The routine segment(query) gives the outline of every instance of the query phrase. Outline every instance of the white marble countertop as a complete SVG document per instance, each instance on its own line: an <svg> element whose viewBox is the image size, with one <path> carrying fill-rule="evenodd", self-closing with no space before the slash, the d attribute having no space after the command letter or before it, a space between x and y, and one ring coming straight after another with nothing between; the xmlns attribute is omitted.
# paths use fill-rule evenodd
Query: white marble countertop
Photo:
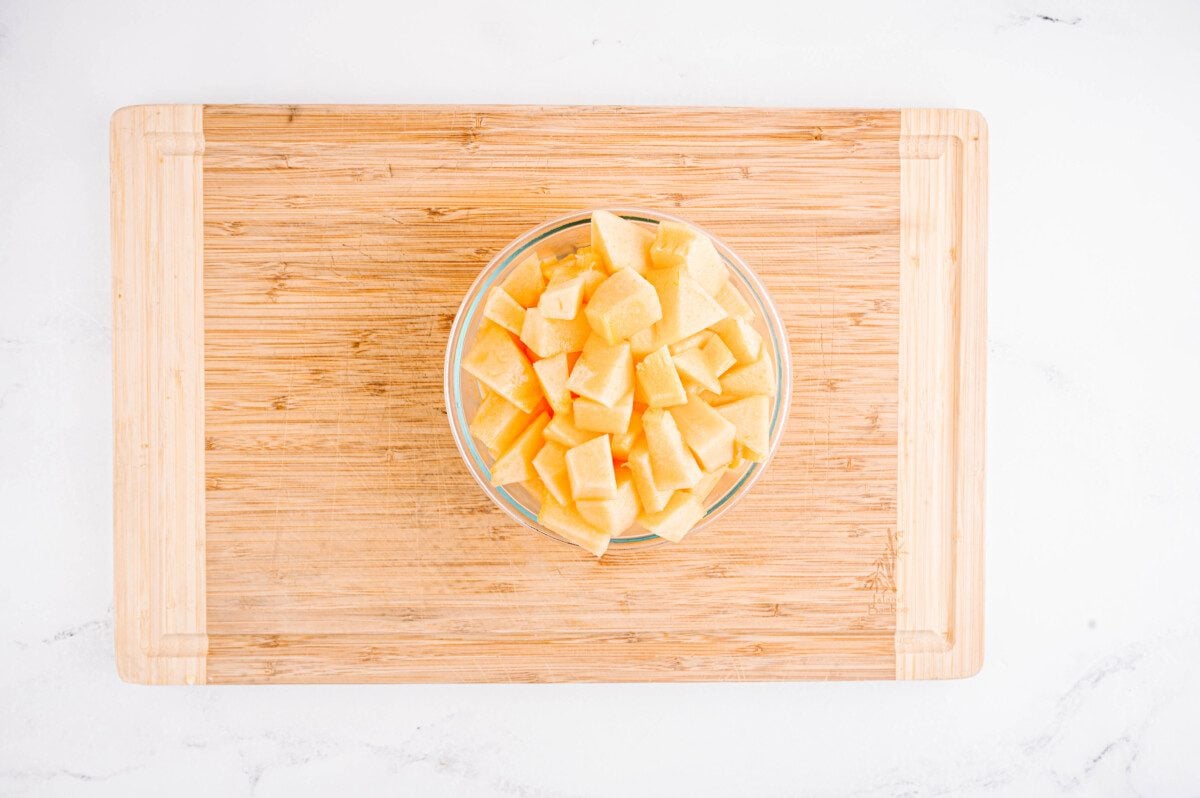
<svg viewBox="0 0 1200 798"><path fill-rule="evenodd" d="M984 7L959 2L742 3L663 9L650 2L543 4L517 14L481 0L454 3L184 2L62 3L9 0L0 5L0 790L2 795L175 795L651 796L752 795L1200 795L1200 598L1199 261L1194 246L1200 209L1200 5L1183 0L1156 3L1011 0ZM965 106L982 110L991 124L991 185L987 656L978 678L950 683L330 687L153 689L122 684L115 674L112 637L108 117L124 104L169 101L655 103L765 105Z"/></svg>

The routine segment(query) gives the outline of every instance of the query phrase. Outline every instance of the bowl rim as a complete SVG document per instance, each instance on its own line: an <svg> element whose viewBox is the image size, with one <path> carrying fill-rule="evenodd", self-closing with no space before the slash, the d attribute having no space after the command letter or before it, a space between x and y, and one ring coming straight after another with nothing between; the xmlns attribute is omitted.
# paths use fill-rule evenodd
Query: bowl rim
<svg viewBox="0 0 1200 798"><path fill-rule="evenodd" d="M570 542L538 523L537 518L504 486L494 486L484 477L488 470L470 433L462 398L461 364L467 331L492 283L519 257L550 236L590 221L593 212L605 210L632 221L650 224L671 221L691 226L709 236L734 276L740 278L749 289L771 337L775 353L776 391L769 436L769 449L763 460L750 466L714 503L706 506L705 516L689 531L689 536L711 525L748 493L768 467L779 447L790 411L791 393L791 357L786 328L775 304L758 275L735 251L705 228L689 220L663 211L629 206L608 206L577 211L553 218L519 235L499 250L480 271L465 293L452 323L443 364L443 389L447 418L457 450L475 481L492 502L519 524L552 539L574 546ZM665 542L655 534L647 532L636 536L612 538L608 552L635 551Z"/></svg>

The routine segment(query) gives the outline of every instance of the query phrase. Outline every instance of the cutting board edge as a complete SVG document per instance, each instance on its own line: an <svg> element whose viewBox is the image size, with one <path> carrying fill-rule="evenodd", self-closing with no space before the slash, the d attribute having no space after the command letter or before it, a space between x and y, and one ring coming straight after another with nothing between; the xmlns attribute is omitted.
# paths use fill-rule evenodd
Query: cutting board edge
<svg viewBox="0 0 1200 798"><path fill-rule="evenodd" d="M203 397L203 105L139 105L117 109L110 121L110 142L113 319L114 537L114 631L118 675L126 682L145 684L205 683L208 640L206 636Z"/></svg>

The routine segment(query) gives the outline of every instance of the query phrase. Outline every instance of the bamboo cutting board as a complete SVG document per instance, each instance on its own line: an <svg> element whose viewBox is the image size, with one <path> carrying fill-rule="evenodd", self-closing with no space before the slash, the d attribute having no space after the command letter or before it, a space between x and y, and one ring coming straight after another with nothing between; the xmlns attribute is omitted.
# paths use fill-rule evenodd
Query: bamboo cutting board
<svg viewBox="0 0 1200 798"><path fill-rule="evenodd" d="M123 679L142 683L900 679L970 676L982 663L986 186L986 130L974 112L558 107L143 106L119 110L112 120L116 628L118 668ZM441 392L444 349L461 296L494 252L528 228L566 212L605 206L656 207L692 219L724 239L759 273L784 317L794 365L792 409L778 455L758 485L719 523L684 542L598 560L515 525L473 484L452 442Z"/></svg>

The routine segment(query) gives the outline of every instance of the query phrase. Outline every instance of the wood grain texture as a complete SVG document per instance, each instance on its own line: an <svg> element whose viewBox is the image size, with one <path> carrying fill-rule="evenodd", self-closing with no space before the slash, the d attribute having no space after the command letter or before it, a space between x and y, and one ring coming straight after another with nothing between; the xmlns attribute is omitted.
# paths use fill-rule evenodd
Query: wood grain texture
<svg viewBox="0 0 1200 798"><path fill-rule="evenodd" d="M897 548L902 283L901 271L902 207L901 112L892 111L550 107L207 106L203 118L203 404L204 552L208 655L203 676L210 682L840 679L950 675L900 667L897 618L898 564L919 534ZM528 228L566 212L609 205L661 208L708 227L742 255L767 284L788 329L793 365L792 409L779 453L760 482L719 524L675 545L595 559L512 524L472 482L453 445L441 394L444 349L461 296L494 252Z"/></svg>
<svg viewBox="0 0 1200 798"><path fill-rule="evenodd" d="M202 152L202 108L198 106L148 106L120 109L111 120L114 353L114 538L116 658L119 673L124 680L143 683L192 683L206 681L203 442Z"/></svg>
<svg viewBox="0 0 1200 798"><path fill-rule="evenodd" d="M898 503L896 652L897 679L950 678L973 675L983 663L983 532L986 334L986 124L979 113L957 110L905 110L901 116L901 291Z"/></svg>

